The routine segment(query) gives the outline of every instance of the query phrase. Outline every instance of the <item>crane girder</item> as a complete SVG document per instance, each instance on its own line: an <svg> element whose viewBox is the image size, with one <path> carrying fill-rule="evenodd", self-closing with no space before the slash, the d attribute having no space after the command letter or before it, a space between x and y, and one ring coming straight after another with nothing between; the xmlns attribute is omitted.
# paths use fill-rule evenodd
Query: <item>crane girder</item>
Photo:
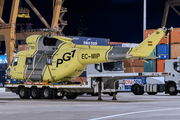
<svg viewBox="0 0 180 120"><path fill-rule="evenodd" d="M12 0L12 4L11 11L9 19L9 21L6 25L6 23L2 18L3 11L4 7L4 4L5 0L0 0L0 35L2 36L0 39L0 41L4 41L5 40L6 47L6 51L8 64L9 65L12 60L14 56L15 47L16 33L15 29L16 27L16 22L18 14L18 9L20 1L21 0ZM62 18L65 12L67 12L67 8L62 7L62 5L65 0L53 0L53 16L51 26L49 25L39 12L33 5L30 1L31 0L25 0L27 3L39 18L44 24L47 28L56 28L58 35L64 35L62 32L63 28L64 30L65 25L67 25L67 21L63 21ZM30 35L35 34L40 34L38 33L44 34L42 31L41 32L37 32L25 33L27 32L19 33L17 34L18 40L21 39L26 39L26 38L30 33Z"/></svg>
<svg viewBox="0 0 180 120"><path fill-rule="evenodd" d="M27 3L35 13L44 24L47 28L50 28L50 26L47 22L42 16L39 12L30 1L31 0L25 0Z"/></svg>
<svg viewBox="0 0 180 120"><path fill-rule="evenodd" d="M0 17L2 17L3 9L4 5L4 1L6 0L0 0Z"/></svg>
<svg viewBox="0 0 180 120"><path fill-rule="evenodd" d="M62 3L62 0L56 0L55 3L53 13L53 15L51 27L52 29L57 28L58 22L59 17Z"/></svg>
<svg viewBox="0 0 180 120"><path fill-rule="evenodd" d="M180 6L180 0L168 0L166 3L163 16L161 27L165 27L166 25L168 15L169 9L170 6L180 17L180 12L174 7L176 6Z"/></svg>

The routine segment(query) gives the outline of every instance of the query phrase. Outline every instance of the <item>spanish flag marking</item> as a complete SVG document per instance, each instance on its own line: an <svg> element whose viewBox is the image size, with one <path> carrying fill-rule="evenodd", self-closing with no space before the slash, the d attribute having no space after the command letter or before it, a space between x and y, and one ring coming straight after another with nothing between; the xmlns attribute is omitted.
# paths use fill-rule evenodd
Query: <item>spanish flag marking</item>
<svg viewBox="0 0 180 120"><path fill-rule="evenodd" d="M152 41L148 41L148 46L153 46L153 45Z"/></svg>

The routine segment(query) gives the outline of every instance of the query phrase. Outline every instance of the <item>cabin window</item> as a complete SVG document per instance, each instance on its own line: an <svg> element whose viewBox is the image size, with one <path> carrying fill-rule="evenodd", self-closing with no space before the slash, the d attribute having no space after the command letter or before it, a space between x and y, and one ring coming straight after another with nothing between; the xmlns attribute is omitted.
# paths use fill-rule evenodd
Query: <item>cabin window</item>
<svg viewBox="0 0 180 120"><path fill-rule="evenodd" d="M14 60L14 65L15 67L18 63L19 56L18 58L17 56Z"/></svg>
<svg viewBox="0 0 180 120"><path fill-rule="evenodd" d="M26 65L32 65L33 59L34 58L26 58Z"/></svg>
<svg viewBox="0 0 180 120"><path fill-rule="evenodd" d="M174 62L174 70L175 70L180 73L180 62Z"/></svg>
<svg viewBox="0 0 180 120"><path fill-rule="evenodd" d="M52 65L53 57L51 56L47 56L47 65Z"/></svg>

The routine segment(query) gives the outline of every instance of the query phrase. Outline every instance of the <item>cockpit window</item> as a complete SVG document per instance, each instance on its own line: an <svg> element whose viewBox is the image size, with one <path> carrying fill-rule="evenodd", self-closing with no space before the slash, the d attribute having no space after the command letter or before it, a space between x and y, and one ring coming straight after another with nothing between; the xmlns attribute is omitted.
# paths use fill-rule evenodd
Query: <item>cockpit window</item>
<svg viewBox="0 0 180 120"><path fill-rule="evenodd" d="M180 73L180 62L176 62L172 64L174 64L174 70L175 70Z"/></svg>
<svg viewBox="0 0 180 120"><path fill-rule="evenodd" d="M117 62L103 63L104 69L106 71L122 71L123 70L122 61L119 61Z"/></svg>
<svg viewBox="0 0 180 120"><path fill-rule="evenodd" d="M26 65L32 65L33 58L26 58Z"/></svg>
<svg viewBox="0 0 180 120"><path fill-rule="evenodd" d="M12 66L14 59L13 59L10 64L10 66Z"/></svg>
<svg viewBox="0 0 180 120"><path fill-rule="evenodd" d="M18 58L17 56L14 60L14 65L15 67L18 63L19 56Z"/></svg>

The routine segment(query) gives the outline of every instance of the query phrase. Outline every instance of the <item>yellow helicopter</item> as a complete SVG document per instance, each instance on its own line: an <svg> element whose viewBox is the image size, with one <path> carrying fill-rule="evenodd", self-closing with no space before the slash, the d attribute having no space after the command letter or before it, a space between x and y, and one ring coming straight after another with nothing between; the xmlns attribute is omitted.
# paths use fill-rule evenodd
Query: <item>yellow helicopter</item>
<svg viewBox="0 0 180 120"><path fill-rule="evenodd" d="M135 48L122 47L104 46L81 45L73 44L71 38L60 36L49 36L35 35L29 36L26 40L26 42L29 46L29 50L23 51L19 51L10 64L6 71L7 75L12 78L21 80L42 81L46 81L56 83L64 82L68 82L74 79L80 75L84 70L88 64L93 64L105 62L119 61L125 59L130 59L137 58L143 60L149 58L150 54L159 42L165 33L167 36L167 32L164 28L160 28L156 31L139 45Z"/></svg>

